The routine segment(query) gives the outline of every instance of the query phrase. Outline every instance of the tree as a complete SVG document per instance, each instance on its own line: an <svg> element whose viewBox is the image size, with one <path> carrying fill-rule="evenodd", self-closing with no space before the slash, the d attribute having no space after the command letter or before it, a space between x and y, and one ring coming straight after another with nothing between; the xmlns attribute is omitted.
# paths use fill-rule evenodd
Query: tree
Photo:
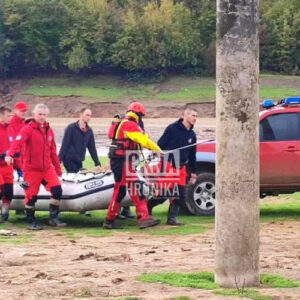
<svg viewBox="0 0 300 300"><path fill-rule="evenodd" d="M77 71L81 69L109 61L111 48L112 45L115 41L119 28L118 16L116 14L117 10L105 0L91 0L83 1L78 0L72 1L68 4L69 23L73 25L69 27L61 41L60 45L65 54L65 64L72 70Z"/></svg>
<svg viewBox="0 0 300 300"><path fill-rule="evenodd" d="M4 1L4 14L6 30L6 41L10 46L7 52L7 60L10 68L38 68L55 69L60 66L61 56L59 45L60 40L65 24L65 7L60 0L12 0L10 1Z"/></svg>
<svg viewBox="0 0 300 300"><path fill-rule="evenodd" d="M273 1L265 0L261 8L262 15L261 46L261 64L263 69L280 72L300 74L300 22L299 1L295 0L279 0Z"/></svg>
<svg viewBox="0 0 300 300"><path fill-rule="evenodd" d="M114 51L113 60L115 64L130 70L140 70L145 69L156 70L164 68L172 67L176 68L188 65L197 65L200 55L198 48L193 46L196 44L200 45L201 43L199 32L195 28L190 11L181 3L175 4L170 0L163 0L160 4L154 3L150 3L145 7L142 15L137 14L132 8L128 10L124 21L125 25L123 30L118 37L114 47Z"/></svg>

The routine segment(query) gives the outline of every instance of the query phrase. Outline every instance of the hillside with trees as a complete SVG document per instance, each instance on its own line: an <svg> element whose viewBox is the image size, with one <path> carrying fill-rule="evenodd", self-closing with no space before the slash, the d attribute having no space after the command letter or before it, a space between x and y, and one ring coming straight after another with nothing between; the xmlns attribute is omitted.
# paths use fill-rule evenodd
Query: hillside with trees
<svg viewBox="0 0 300 300"><path fill-rule="evenodd" d="M200 75L213 75L215 67L215 46L216 4L214 0L111 0L0 0L0 75L16 75L54 71L90 73L100 73L105 69L111 69L115 72L128 72L134 74L154 74L171 71L182 73ZM300 74L300 19L299 0L261 0L260 44L261 70L291 74Z"/></svg>

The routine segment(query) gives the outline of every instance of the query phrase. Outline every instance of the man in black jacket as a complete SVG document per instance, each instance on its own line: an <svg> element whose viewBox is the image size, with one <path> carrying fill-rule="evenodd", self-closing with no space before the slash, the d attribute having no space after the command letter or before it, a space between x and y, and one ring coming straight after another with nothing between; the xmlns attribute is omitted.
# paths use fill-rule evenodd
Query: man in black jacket
<svg viewBox="0 0 300 300"><path fill-rule="evenodd" d="M68 173L77 173L82 167L82 163L85 159L86 149L87 148L96 166L101 170L101 166L96 149L94 136L93 132L91 128L88 124L90 120L92 114L91 110L87 108L83 108L80 112L80 117L78 121L74 123L69 124L66 129L64 135L62 142L61 148L59 152L59 157Z"/></svg>
<svg viewBox="0 0 300 300"><path fill-rule="evenodd" d="M172 161L168 162L170 166L178 170L176 182L179 194L170 201L167 224L170 225L184 225L176 219L179 215L180 207L184 208L185 206L184 202L185 188L188 171L190 174L190 179L191 183L195 183L196 179L196 146L197 138L193 128L196 122L198 114L196 109L187 107L185 110L182 118L171 124L167 127L158 142L159 147L165 152L184 147L186 148L173 152L175 154L179 152L179 166L173 166ZM153 198L148 200L148 210L151 215L153 207L164 202L166 199L163 194L160 198Z"/></svg>

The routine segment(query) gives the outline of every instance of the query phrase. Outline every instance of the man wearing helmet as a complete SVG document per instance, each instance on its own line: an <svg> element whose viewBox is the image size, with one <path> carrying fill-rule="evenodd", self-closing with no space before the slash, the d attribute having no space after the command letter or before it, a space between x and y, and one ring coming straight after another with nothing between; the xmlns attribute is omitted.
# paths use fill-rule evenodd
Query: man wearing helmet
<svg viewBox="0 0 300 300"><path fill-rule="evenodd" d="M129 163L126 160L126 153L131 150L134 151L141 149L141 147L156 151L160 151L160 148L145 134L143 130L138 124L142 124L142 117L145 115L146 111L143 105L138 102L134 102L129 105L124 119L123 119L118 122L113 122L109 130L108 136L112 141L110 148L109 155L112 170L114 174L115 182L114 191L108 210L106 218L103 224L103 228L108 229L115 229L116 228L115 220L119 212L120 205L123 198L125 197L127 188L132 201L136 207L137 220L141 229L158 225L161 221L152 219L148 212L147 201L141 190L137 190L139 179L134 169L131 168L130 177L126 172Z"/></svg>

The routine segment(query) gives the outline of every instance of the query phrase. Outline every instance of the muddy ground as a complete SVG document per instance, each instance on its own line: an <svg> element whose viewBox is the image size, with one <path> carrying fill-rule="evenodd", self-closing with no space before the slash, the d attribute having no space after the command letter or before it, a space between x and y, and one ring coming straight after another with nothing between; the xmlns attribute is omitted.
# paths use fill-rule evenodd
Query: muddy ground
<svg viewBox="0 0 300 300"><path fill-rule="evenodd" d="M136 296L140 299L169 299L180 296L188 296L192 299L237 299L230 296L218 296L209 291L173 287L162 284L143 283L136 280L137 275L147 272L162 272L171 271L194 272L203 270L214 271L214 230L210 229L206 233L183 236L163 236L149 235L146 230L139 233L125 232L116 232L107 236L70 238L58 230L46 228L42 231L35 233L29 243L18 245L1 243L0 254L0 299L73 299L87 294L93 299L114 299L118 297ZM270 273L279 274L300 281L300 222L274 222L261 224L261 252L260 259L261 273ZM51 103L52 118L50 121L56 133L58 144L60 144L64 129L67 124L75 120L57 117L74 117L85 103L81 98L64 98L48 99ZM147 109L155 119L145 119L147 131L153 139L157 140L167 125L180 115L184 104L167 103L164 107L154 101ZM126 104L114 103L96 103L93 109L95 117L91 123L96 135L97 146L104 154L109 143L106 137L107 128L116 109L123 111ZM199 118L195 129L199 139L209 139L215 136L215 119ZM0 93L2 93L1 103L12 103L17 100L22 87L20 82L14 81L7 88L2 85ZM260 292L272 295L278 300L300 299L300 288L296 289L265 289ZM200 108L200 117L214 117L214 103ZM27 99L32 107L36 102L45 102L46 98L32 97ZM11 228L19 234L27 233L27 229Z"/></svg>
<svg viewBox="0 0 300 300"><path fill-rule="evenodd" d="M167 299L180 296L188 296L192 299L237 299L230 296L218 296L209 291L174 287L163 284L145 283L140 282L135 278L142 273L175 271L180 272L195 272L203 270L214 271L214 230L212 229L203 234L197 234L185 236L158 236L148 235L146 231L139 233L117 233L107 236L88 237L84 236L76 239L70 238L56 230L48 228L35 234L28 244L17 245L1 244L0 259L1 272L0 279L1 299L72 299L88 293L92 299L113 299L126 296L136 296L140 299ZM299 251L300 245L299 233L300 229L300 224L296 222L273 222L261 224L261 238L260 259L261 273L270 273L279 274L300 281ZM300 299L300 288L295 289L264 289L260 292L275 296L274 299ZM27 230L17 229L18 234Z"/></svg>
<svg viewBox="0 0 300 300"><path fill-rule="evenodd" d="M110 118L92 118L90 125L93 129L95 135L96 145L99 151L99 155L104 155L107 153L110 142L107 136L108 129L111 123L112 119ZM175 121L178 118L171 118L149 119L149 118L144 120L146 130L150 137L156 142L162 134L167 125ZM215 137L215 128L216 124L214 118L198 118L197 122L194 129L197 135L198 139L211 139ZM76 118L49 118L50 123L55 132L57 145L60 146L65 129L68 124L77 120Z"/></svg>
<svg viewBox="0 0 300 300"><path fill-rule="evenodd" d="M188 296L192 299L237 299L233 297L218 296L208 291L185 288L177 288L160 284L143 283L136 280L137 275L147 272L164 272L171 271L194 272L204 270L214 271L214 230L211 229L203 234L199 234L184 236L163 236L149 235L146 230L139 233L126 232L117 232L108 236L89 237L83 236L76 238L69 237L57 230L48 228L35 234L28 244L18 245L1 244L0 257L0 289L7 299L73 299L85 294L90 294L92 299L114 299L127 296L136 296L140 299L169 299L180 296ZM279 274L300 281L300 222L275 222L261 224L261 252L260 259L261 273L270 273ZM103 155L109 142L106 137L107 124L111 119L99 118L94 118L91 123L96 135L97 147ZM215 128L215 119L199 118L195 129L199 138L207 139L214 136ZM167 124L174 120L172 117L162 119L146 119L146 126L150 135L156 140L160 135ZM300 289L266 289L261 291L282 300L300 299ZM55 130L59 145L65 126L76 119L55 118L50 120ZM18 234L28 232L24 229L16 229ZM271 201L279 202L280 198L275 198ZM103 220L99 220L99 225Z"/></svg>

